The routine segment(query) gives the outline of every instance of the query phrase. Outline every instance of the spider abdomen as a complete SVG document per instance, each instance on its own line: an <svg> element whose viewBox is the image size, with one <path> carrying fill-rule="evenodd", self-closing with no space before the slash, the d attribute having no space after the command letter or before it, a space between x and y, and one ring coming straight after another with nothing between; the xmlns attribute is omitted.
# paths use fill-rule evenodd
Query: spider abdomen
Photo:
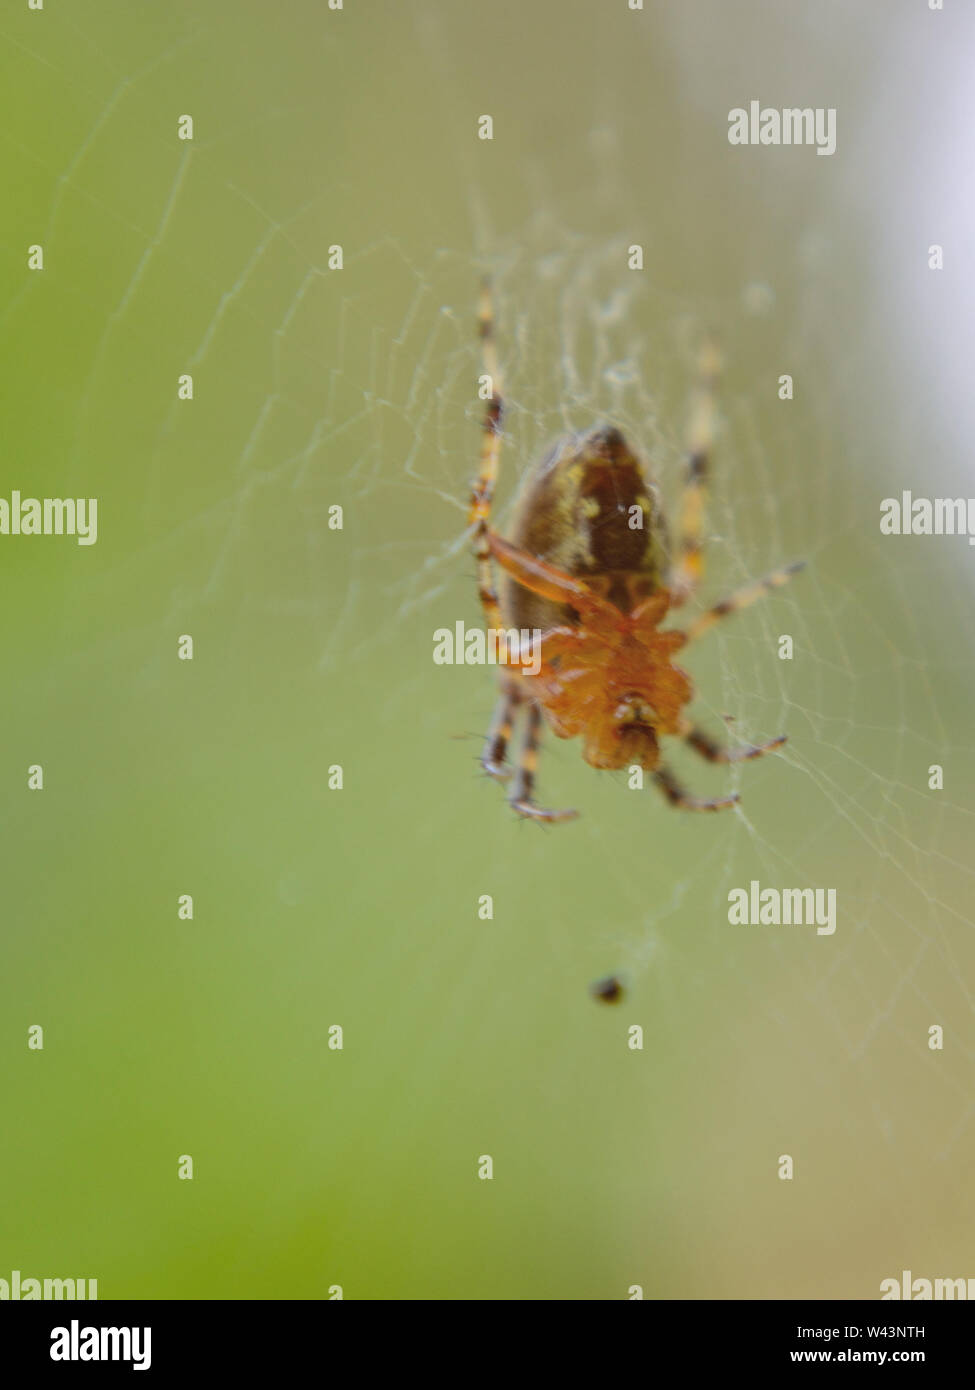
<svg viewBox="0 0 975 1390"><path fill-rule="evenodd" d="M593 589L625 612L664 585L669 548L657 491L647 478L642 463L616 428L602 427L586 435L563 436L529 472L519 500L511 540L518 548L545 560L569 574L585 578ZM576 621L570 608L545 599L508 580L503 587L502 606L510 625L545 628Z"/></svg>

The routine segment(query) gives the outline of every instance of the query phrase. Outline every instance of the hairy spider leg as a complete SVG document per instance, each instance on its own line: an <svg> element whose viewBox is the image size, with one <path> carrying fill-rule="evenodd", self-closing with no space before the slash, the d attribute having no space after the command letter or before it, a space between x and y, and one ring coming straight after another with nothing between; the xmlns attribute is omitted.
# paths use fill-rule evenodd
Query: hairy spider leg
<svg viewBox="0 0 975 1390"><path fill-rule="evenodd" d="M625 619L615 605L594 593L585 582L539 558L519 549L492 531L488 534L489 550L501 566L511 574L520 585L542 596L562 604L569 604L587 625L598 629L600 625L610 631L618 630Z"/></svg>
<svg viewBox="0 0 975 1390"><path fill-rule="evenodd" d="M522 702L522 696L513 684L505 687L497 702L480 761L484 771L495 780L506 781L514 774L507 762L507 753L512 734L517 711Z"/></svg>
<svg viewBox="0 0 975 1390"><path fill-rule="evenodd" d="M689 642L695 640L721 620L748 607L767 594L785 585L793 575L805 568L806 561L798 561L774 571L759 580L744 586L719 602L698 617L687 627L686 634Z"/></svg>
<svg viewBox="0 0 975 1390"><path fill-rule="evenodd" d="M528 707L518 768L509 803L520 816L542 822L553 823L568 821L577 817L578 811L571 809L557 810L544 808L536 804L532 798L537 767L542 721L541 709L537 703L532 702Z"/></svg>
<svg viewBox="0 0 975 1390"><path fill-rule="evenodd" d="M737 793L724 797L701 799L689 795L670 770L659 765L653 774L655 784L671 805L683 810L694 811L715 811L735 806L741 800Z"/></svg>
<svg viewBox="0 0 975 1390"><path fill-rule="evenodd" d="M494 335L494 314L489 282L485 281L482 288L479 312L479 324L484 370L490 379L492 393L488 401L484 416L478 477L472 489L468 521L474 528L474 552L477 565L478 588L488 627L499 631L504 627L490 559L489 525L500 460L503 407L502 388Z"/></svg>
<svg viewBox="0 0 975 1390"><path fill-rule="evenodd" d="M781 735L760 745L743 745L729 748L720 744L708 734L686 718L681 723L679 734L700 756L713 763L730 764L757 758L782 746L787 740L787 735Z"/></svg>
<svg viewBox="0 0 975 1390"><path fill-rule="evenodd" d="M516 558L530 565L540 563L508 546L492 533L489 524L500 463L503 405L501 379L495 341L493 305L489 281L482 284L479 312L479 326L484 369L491 382L491 394L484 416L479 472L470 497L469 525L474 525L474 550L478 571L478 589L488 626L500 631L504 626L492 566L492 552L504 547L509 569ZM542 714L536 704L529 702L518 768L510 803L520 815L543 821L554 822L575 818L576 811L556 811L538 807L531 798L537 766ZM499 700L482 757L482 765L491 777L505 781L512 773L504 763L518 709L525 702L520 692L509 686ZM575 587L571 578L552 572Z"/></svg>

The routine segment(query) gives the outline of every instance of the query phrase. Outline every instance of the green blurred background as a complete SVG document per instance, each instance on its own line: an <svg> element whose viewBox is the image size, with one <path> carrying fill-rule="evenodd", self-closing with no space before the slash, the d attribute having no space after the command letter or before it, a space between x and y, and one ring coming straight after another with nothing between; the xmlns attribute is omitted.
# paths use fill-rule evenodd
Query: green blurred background
<svg viewBox="0 0 975 1390"><path fill-rule="evenodd" d="M1 537L3 931L0 965L0 1275L97 1277L101 1297L246 1298L481 1298L763 1297L875 1298L888 1275L970 1275L973 1141L971 552L962 539L880 538L879 501L890 494L969 494L972 212L964 154L973 17L908 3L596 3L473 4L223 0L150 6L80 0L1 17L3 488L37 496L97 496L99 542ZM531 456L560 430L611 417L638 441L673 500L694 344L708 328L725 347L706 598L800 554L812 564L789 590L716 632L691 659L702 722L746 740L790 733L785 754L729 773L673 756L699 795L741 790L740 813L685 818L548 741L539 798L584 814L551 832L515 820L475 762L494 699L491 672L432 665L433 629L480 621L463 511L478 444L476 284L494 272L509 411L499 518ZM837 154L728 146L728 111L750 102L837 108ZM838 932L728 926L727 893L750 882L838 889ZM617 970L628 986L616 1008L593 1002L588 983ZM644 272L625 269L629 244L644 246ZM933 242L947 246L944 272L927 270ZM930 764L945 766L945 790L927 791ZM33 243L44 244L44 272L25 269ZM194 661L176 660L180 634L194 637ZM44 792L26 788L32 763L44 765ZM945 1027L944 1051L927 1049L929 1025ZM795 400L778 400L780 374L794 375ZM494 141L475 139L483 113L494 116ZM479 1155L493 1155L495 1179L477 1180ZM782 632L797 645L791 664L776 657Z"/></svg>

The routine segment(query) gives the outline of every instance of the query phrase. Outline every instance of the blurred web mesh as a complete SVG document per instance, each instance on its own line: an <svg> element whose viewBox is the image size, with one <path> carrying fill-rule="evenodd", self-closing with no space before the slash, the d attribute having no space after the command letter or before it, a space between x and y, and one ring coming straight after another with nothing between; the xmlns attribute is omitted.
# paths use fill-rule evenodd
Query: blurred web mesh
<svg viewBox="0 0 975 1390"><path fill-rule="evenodd" d="M973 740L957 719L975 684L970 628L969 553L963 543L880 540L876 504L894 488L849 421L858 407L844 385L853 363L832 339L816 291L816 266L831 246L812 237L794 268L803 285L787 355L774 337L776 286L742 282L720 301L698 302L659 289L651 254L642 273L626 269L627 235L572 231L572 201L546 205L514 234L495 236L473 202L468 245L416 247L390 236L344 247L344 270L327 270L327 245L341 241L317 197L256 198L217 141L168 152L165 178L136 195L100 173L143 82L180 51L175 46L119 81L79 127L69 158L52 175L41 237L53 253L80 212L118 236L100 323L71 425L75 474L132 333L148 332L158 308L159 272L187 263L206 200L236 229L192 277L192 304L170 358L202 379L218 379L229 343L245 340L250 369L226 392L235 428L200 445L200 417L167 403L149 423L142 544L184 560L165 621L184 627L222 603L240 619L267 610L308 618L323 678L335 683L374 651L457 619L479 622L464 520L480 428L475 302L480 275L492 271L507 404L497 520L503 531L524 468L558 433L612 420L642 451L672 513L680 492L683 435L696 346L703 331L717 332L726 360L712 470L703 603L798 555L811 563L786 591L721 625L689 660L701 723L737 742L790 734L785 752L761 765L713 770L675 753L676 768L693 789L738 789L744 801L717 829L684 830L673 861L653 862L654 835L664 804L576 767L578 747L546 740L539 794L547 804L579 804L585 818L569 831L629 908L596 925L608 970L619 969L677 1024L694 999L675 945L690 918L709 934L711 968L747 1011L776 1015L753 955L765 951L792 983L805 1017L777 1016L782 1038L817 1037L887 1094L899 1084L891 1069L944 1095L946 1120L935 1138L944 1157L970 1144L975 1076L971 1040ZM841 917L835 938L818 940L812 928L729 928L727 892L754 879L769 887L836 886ZM385 709L401 717L430 678L429 648L414 643L415 664L391 682ZM276 590L250 581L245 547L259 528L283 561ZM789 405L776 402L777 375L816 363L817 386ZM191 503L172 477L185 452L210 461L205 483ZM945 1024L952 1052L933 1078L925 1071L928 1023ZM444 737L477 724L490 700L462 709L470 684L456 684L457 717L443 722ZM6 308L13 320L45 289L31 279ZM946 766L946 790L928 792L927 767ZM345 506L345 532L327 532L327 508ZM108 579L139 572L140 552L133 552ZM780 634L794 637L795 660L777 659ZM873 1118L884 1135L892 1118L883 1098ZM621 819L630 818L626 855L617 852ZM499 796L487 814L508 815Z"/></svg>

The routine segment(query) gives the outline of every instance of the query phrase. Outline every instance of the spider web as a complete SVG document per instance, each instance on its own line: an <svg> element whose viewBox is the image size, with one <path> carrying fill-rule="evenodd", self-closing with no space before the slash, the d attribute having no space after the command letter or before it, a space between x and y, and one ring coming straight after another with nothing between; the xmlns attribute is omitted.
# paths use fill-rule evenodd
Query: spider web
<svg viewBox="0 0 975 1390"><path fill-rule="evenodd" d="M963 243L971 211L948 200L952 147L907 189L881 157L903 141L923 150L931 130L911 131L825 47L806 10L818 70L843 96L849 155L747 150L734 173L722 142L727 110L757 92L773 105L815 104L757 11L744 17L757 57L741 100L722 63L720 5L652 19L671 59L663 91L626 106L603 70L557 138L518 155L508 134L545 44L530 33L498 82L463 83L481 26L436 4L386 16L382 41L359 15L297 4L276 36L256 7L170 6L163 20L84 4L3 21L8 63L21 82L69 86L51 132L3 136L24 184L3 236L11 266L33 240L44 243L49 281L20 277L2 312L9 342L36 316L78 313L73 361L55 368L64 426L36 425L33 490L102 497L102 537L86 574L65 568L33 601L57 644L23 685L23 706L46 699L55 727L59 681L70 670L96 710L114 675L155 720L168 708L174 635L195 633L210 684L178 713L188 742L210 739L203 803L218 811L189 855L224 893L242 843L254 858L244 878L282 909L329 920L328 946L284 934L270 987L283 1010L296 975L337 979L328 1012L412 1055L409 1069L378 1046L359 1057L359 1089L384 1109L365 1161L352 1136L355 1101L340 1113L336 1192L356 1167L379 1220L402 1224L381 1147L422 1156L432 1193L441 1175L427 1145L492 1149L491 1124L543 1168L564 1141L576 1155L550 1204L538 1169L522 1170L521 1202L550 1236L527 1265L520 1296L549 1296L561 1277L545 1264L567 1206L606 1203L609 1234L578 1218L581 1247L601 1250L582 1282L598 1297L628 1278L661 1295L874 1296L882 1276L960 1274L975 1128L975 1056L971 1033L973 758L970 550L960 538L881 538L880 498L968 492L959 305L972 281L926 270L927 242ZM504 532L524 469L556 435L608 419L641 449L674 517L696 344L716 332L724 355L700 605L797 556L810 564L788 589L722 624L688 657L700 723L734 742L790 735L781 755L720 770L668 749L678 775L699 796L739 791L741 807L717 817L681 817L620 774L594 774L571 744L545 739L538 798L581 809L579 822L547 832L515 820L475 762L494 699L492 672L432 665L433 630L480 621L465 523L481 423L474 302L482 273L493 275L507 412L495 524ZM729 925L728 892L750 884L836 889L838 928ZM954 93L948 39L934 41L906 5L883 31L884 72L897 74L922 42L925 80ZM141 770L174 836L186 804L164 767L172 733ZM601 59L628 73L633 32L625 11L600 30ZM584 5L544 38L557 57L577 54L595 20ZM851 54L880 43L880 7L865 6L845 30ZM408 50L427 87L402 135L394 127L413 91L393 59ZM601 1013L585 986L608 972L626 981L624 1004ZM243 79L208 93L213 65L234 60L262 86L257 108ZM719 224L726 213L751 220L749 252L726 256ZM295 1166L285 1223L303 1220L316 1180ZM106 730L92 797L109 805L118 775ZM786 1212L774 1168L782 1152L796 1158L798 1196ZM231 1063L224 1122L233 1132L247 1091ZM904 198L928 209L893 236L886 220ZM332 763L346 768L341 810L320 791ZM472 902L489 892L497 918L471 934ZM782 206L763 217L749 210L764 177ZM269 1089L281 1081L256 1044L246 1059ZM479 145L472 133L481 110L495 113L496 139ZM356 83L373 66L390 86L368 98ZM677 152L658 134L661 112L684 133ZM870 198L858 187L856 155L871 154ZM198 137L177 142L176 117L192 110ZM264 1104L290 1117L299 1083ZM179 373L194 375L193 405L175 399ZM212 789L221 778L244 798L236 811ZM644 1028L644 1052L626 1053L628 1025ZM277 749L309 770L276 775ZM438 1287L428 1264L414 1255L421 1288ZM795 400L778 400L780 374L794 376ZM646 269L626 268L632 244L644 245ZM944 1052L927 1047L932 1024L945 1028ZM928 790L932 764L945 768L945 790ZM401 164L426 139L421 168ZM135 407L112 426L124 390Z"/></svg>

